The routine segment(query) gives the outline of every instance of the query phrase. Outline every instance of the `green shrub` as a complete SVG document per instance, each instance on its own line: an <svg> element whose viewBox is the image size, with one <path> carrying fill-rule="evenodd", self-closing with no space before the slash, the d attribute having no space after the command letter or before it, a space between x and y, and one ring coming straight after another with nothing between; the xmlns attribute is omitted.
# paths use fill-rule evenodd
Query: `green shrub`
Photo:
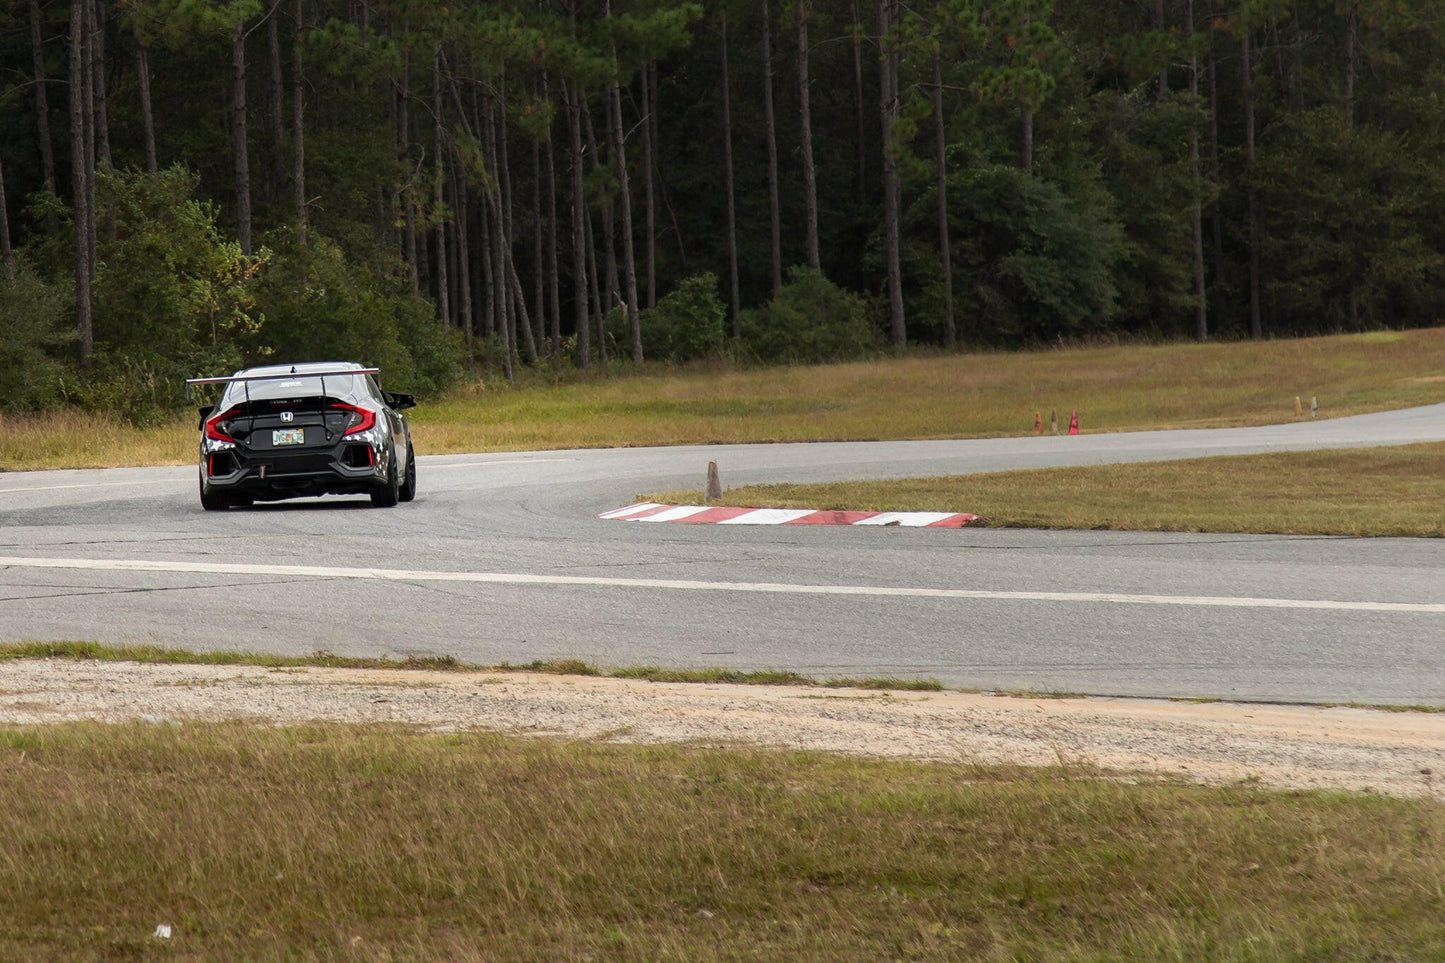
<svg viewBox="0 0 1445 963"><path fill-rule="evenodd" d="M63 375L66 369L62 354L74 351L75 333L66 327L72 307L72 294L68 289L45 283L24 260L17 260L13 277L8 279L0 272L0 374L0 409L21 410L47 408L61 401Z"/></svg>
<svg viewBox="0 0 1445 963"><path fill-rule="evenodd" d="M1104 329L1116 312L1117 292L1112 273L1123 250L1123 235L1108 195L1094 176L1079 176L1066 188L1013 167L995 166L975 170L950 191L951 216L967 227L953 249L965 295L959 311L963 336L978 343L1019 345L1077 336Z"/></svg>
<svg viewBox="0 0 1445 963"><path fill-rule="evenodd" d="M641 318L645 357L680 362L719 356L723 352L725 309L717 294L717 277L710 272L683 279L676 289L660 300L656 307L643 312Z"/></svg>
<svg viewBox="0 0 1445 963"><path fill-rule="evenodd" d="M879 335L870 322L866 304L862 298L839 287L819 271L801 266L790 269L788 281L765 306L741 313L743 349L757 360L767 363L818 362L857 358L877 349L880 343Z"/></svg>
<svg viewBox="0 0 1445 963"><path fill-rule="evenodd" d="M259 273L266 268L267 251L247 258L237 243L223 238L217 228L215 204L195 199L198 175L175 165L157 173L105 169L97 173L97 272L91 296L97 354L108 348L132 359L145 358L164 369L183 361L203 344L215 348L234 344L246 358L265 354L258 339L260 324L248 291Z"/></svg>
<svg viewBox="0 0 1445 963"><path fill-rule="evenodd" d="M293 362L336 360L355 361L381 368L386 386L426 394L444 388L459 375L463 351L459 336L436 318L430 304L347 264L337 245L313 231L303 247L290 232L277 232L267 238L273 250L270 263L257 280L253 290L257 312L262 317L261 336L270 357Z"/></svg>

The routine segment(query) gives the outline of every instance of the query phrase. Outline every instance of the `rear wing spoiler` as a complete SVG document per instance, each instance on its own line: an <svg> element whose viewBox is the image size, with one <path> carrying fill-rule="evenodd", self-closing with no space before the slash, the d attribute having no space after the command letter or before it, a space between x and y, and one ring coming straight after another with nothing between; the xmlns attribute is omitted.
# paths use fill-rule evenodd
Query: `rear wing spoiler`
<svg viewBox="0 0 1445 963"><path fill-rule="evenodd" d="M306 377L324 377L346 375L371 375L380 373L380 368L355 368L297 372L293 368L291 372L277 374L185 379L186 386L217 384L226 384L238 382L278 380Z"/></svg>
<svg viewBox="0 0 1445 963"><path fill-rule="evenodd" d="M353 368L298 372L293 367L290 372L277 374L186 379L185 383L188 399L194 386L201 385L229 384L240 382L285 380L297 378L310 378L315 377L323 379L323 392L324 390L324 378L346 375L373 375L381 373L379 368Z"/></svg>

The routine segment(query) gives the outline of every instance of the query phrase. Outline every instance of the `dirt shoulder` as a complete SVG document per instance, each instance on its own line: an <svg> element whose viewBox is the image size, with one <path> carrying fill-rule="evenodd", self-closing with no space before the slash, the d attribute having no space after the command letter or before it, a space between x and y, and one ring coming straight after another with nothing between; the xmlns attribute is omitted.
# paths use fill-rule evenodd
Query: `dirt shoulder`
<svg viewBox="0 0 1445 963"><path fill-rule="evenodd" d="M0 723L32 725L77 720L259 719L284 724L318 720L402 723L435 730L470 729L635 743L686 742L703 745L745 745L964 762L1052 765L1060 761L1216 784L1249 781L1277 788L1336 788L1445 799L1445 714L1309 707L1103 698L1037 699L951 692L888 693L791 687L656 683L604 678L485 672L469 673L85 662L58 660L13 660L0 664Z"/></svg>

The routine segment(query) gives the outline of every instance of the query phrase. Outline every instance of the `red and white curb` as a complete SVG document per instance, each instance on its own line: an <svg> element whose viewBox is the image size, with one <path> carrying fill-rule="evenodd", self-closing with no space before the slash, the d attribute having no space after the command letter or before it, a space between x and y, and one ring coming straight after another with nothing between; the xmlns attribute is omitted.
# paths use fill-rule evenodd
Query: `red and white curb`
<svg viewBox="0 0 1445 963"><path fill-rule="evenodd" d="M702 506L672 506L655 503L638 503L619 509L600 514L598 518L631 521L745 525L857 525L956 528L986 522L982 517L968 513L912 512L822 511L808 509L767 509Z"/></svg>

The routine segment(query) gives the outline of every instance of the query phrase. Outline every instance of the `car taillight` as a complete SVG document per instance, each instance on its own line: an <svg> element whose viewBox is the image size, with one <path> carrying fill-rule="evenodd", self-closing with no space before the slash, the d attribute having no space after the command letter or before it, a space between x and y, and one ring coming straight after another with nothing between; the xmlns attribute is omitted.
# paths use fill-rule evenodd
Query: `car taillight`
<svg viewBox="0 0 1445 963"><path fill-rule="evenodd" d="M234 443L235 439L221 430L220 424L239 413L241 408L236 407L212 416L205 421L205 436L212 440Z"/></svg>
<svg viewBox="0 0 1445 963"><path fill-rule="evenodd" d="M335 402L330 407L353 413L359 417L359 422L345 430L343 435L350 435L370 429L375 426L375 413L370 410L344 403Z"/></svg>

